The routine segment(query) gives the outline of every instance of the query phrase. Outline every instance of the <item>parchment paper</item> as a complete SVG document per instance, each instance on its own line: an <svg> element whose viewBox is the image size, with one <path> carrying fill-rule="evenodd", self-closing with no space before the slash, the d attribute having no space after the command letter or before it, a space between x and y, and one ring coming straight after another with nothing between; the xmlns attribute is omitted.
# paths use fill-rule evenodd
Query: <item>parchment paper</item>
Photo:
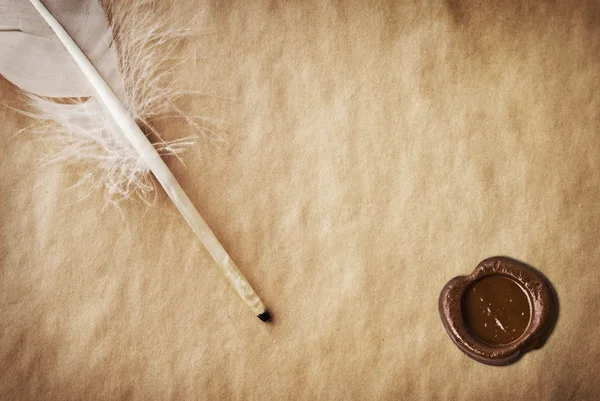
<svg viewBox="0 0 600 401"><path fill-rule="evenodd" d="M76 180L77 166L40 166L45 146L26 133L12 136L31 122L6 107L0 108L2 142L0 157L0 400L597 400L600 321L600 207L600 86L600 6L596 1L362 1L266 2L180 1L165 17L182 24L201 12L200 33L175 56L199 56L176 71L181 84L211 96L190 97L181 104L192 113L227 121L214 131L228 143L220 145L204 139L179 162L169 159L175 175L274 315L273 324L262 324L243 304L162 191L151 208L138 203L124 204L122 212L104 205L101 192L83 196L69 188ZM478 363L461 354L444 331L437 310L438 291L453 276L470 273L480 260L495 255L507 255L535 266L553 282L560 299L560 318L545 347L502 369ZM165 120L158 126L166 138L187 136L193 132L181 122ZM2 103L10 105L19 95L8 83L0 83Z"/></svg>

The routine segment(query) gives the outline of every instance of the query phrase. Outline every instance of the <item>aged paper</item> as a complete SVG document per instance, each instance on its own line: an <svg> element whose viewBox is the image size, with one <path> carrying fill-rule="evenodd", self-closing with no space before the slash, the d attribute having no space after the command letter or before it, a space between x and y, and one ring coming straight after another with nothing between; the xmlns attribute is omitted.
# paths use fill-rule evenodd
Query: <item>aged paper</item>
<svg viewBox="0 0 600 401"><path fill-rule="evenodd" d="M275 316L272 324L263 324L249 312L161 190L153 208L134 203L123 205L124 219L95 192L86 197L68 188L76 181L77 166L39 165L45 146L26 133L13 136L31 122L8 108L1 107L0 198L0 400L600 400L598 377L600 325L600 206L600 5L593 1L486 2L463 0L431 1L190 1L180 2L164 17L183 24L200 13L202 33L181 49L177 57L199 57L177 70L180 83L208 95L185 99L181 105L196 114L226 121L214 130L228 143L219 145L204 139L184 156L185 165L169 159L174 172L210 226ZM443 329L437 310L438 292L451 277L471 272L478 262L493 255L507 255L535 266L552 281L560 298L560 317L545 347L502 369L480 364L460 353ZM157 124L167 139L192 134L183 122L166 120ZM7 106L20 95L4 80L0 85L0 100Z"/></svg>

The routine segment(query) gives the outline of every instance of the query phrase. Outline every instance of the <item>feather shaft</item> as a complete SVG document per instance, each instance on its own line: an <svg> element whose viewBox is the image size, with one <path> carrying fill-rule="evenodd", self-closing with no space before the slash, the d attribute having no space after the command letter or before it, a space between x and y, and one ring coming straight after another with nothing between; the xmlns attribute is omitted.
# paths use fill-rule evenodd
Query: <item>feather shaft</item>
<svg viewBox="0 0 600 401"><path fill-rule="evenodd" d="M154 175L189 225L204 245L212 257L232 284L240 296L257 316L262 316L267 312L262 302L243 275L229 256L183 190L163 160L121 102L85 55L62 26L39 0L29 0L58 37L90 83L120 129L123 134L131 144Z"/></svg>

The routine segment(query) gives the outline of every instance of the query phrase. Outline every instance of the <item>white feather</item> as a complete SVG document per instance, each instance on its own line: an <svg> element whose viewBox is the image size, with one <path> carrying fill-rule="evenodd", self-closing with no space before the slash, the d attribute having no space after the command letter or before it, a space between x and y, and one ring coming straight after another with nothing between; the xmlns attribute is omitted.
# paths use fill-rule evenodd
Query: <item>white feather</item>
<svg viewBox="0 0 600 401"><path fill-rule="evenodd" d="M36 118L40 127L34 128L43 132L51 131L61 145L56 157L60 160L84 159L93 166L88 172L86 179L104 184L108 199L117 200L135 193L140 194L144 200L148 192L153 188L147 174L151 171L238 293L250 308L262 321L270 318L262 302L200 215L160 156L160 151L176 155L187 142L181 141L152 145L141 129L140 124L150 128L147 119L167 111L179 92L161 87L161 82L169 70L163 70L159 62L169 56L174 42L182 36L179 32L162 32L153 25L147 26L147 19L141 18L137 10L130 22L121 26L120 66L123 74L124 92L119 96L86 55L82 49L56 17L38 0L29 0L67 50L71 60L75 62L81 73L93 89L92 98L58 103L31 93L30 100L36 111L28 114ZM4 33L15 34L24 34L18 30ZM130 27L143 28L138 33ZM113 48L109 43L105 47L108 51ZM88 26L79 24L82 29L87 30Z"/></svg>

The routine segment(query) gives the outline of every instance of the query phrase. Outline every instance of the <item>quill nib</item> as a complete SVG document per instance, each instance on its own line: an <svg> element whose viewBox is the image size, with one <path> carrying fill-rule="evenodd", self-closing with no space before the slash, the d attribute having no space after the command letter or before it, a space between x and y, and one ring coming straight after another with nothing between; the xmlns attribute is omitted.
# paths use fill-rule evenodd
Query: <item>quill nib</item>
<svg viewBox="0 0 600 401"><path fill-rule="evenodd" d="M272 317L269 311L267 310L265 310L265 311L257 316L261 321L266 322L270 322L272 321Z"/></svg>

